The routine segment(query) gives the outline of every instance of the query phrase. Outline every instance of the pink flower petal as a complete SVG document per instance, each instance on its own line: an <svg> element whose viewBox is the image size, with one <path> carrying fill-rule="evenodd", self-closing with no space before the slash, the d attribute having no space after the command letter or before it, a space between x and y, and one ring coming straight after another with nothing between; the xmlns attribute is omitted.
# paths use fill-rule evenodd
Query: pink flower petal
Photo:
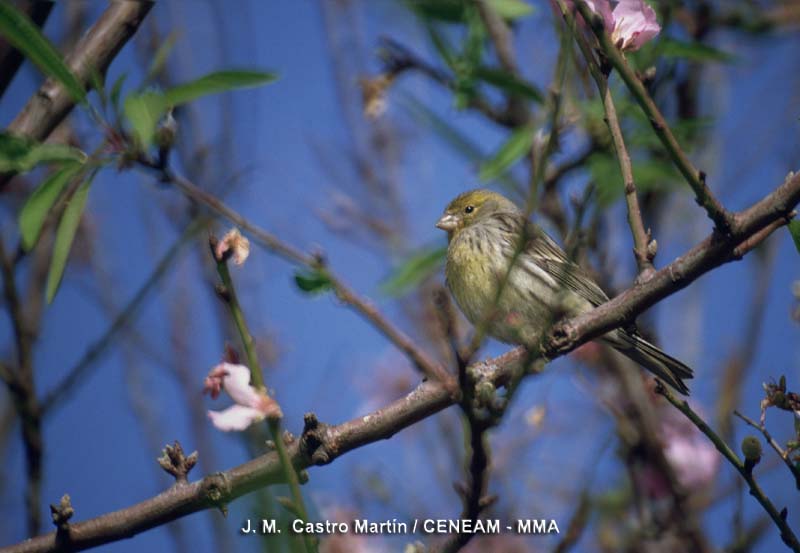
<svg viewBox="0 0 800 553"><path fill-rule="evenodd" d="M208 411L208 415L213 425L218 429L222 431L240 431L244 430L254 423L264 419L266 415L257 409L241 405L234 405L221 411Z"/></svg>
<svg viewBox="0 0 800 553"><path fill-rule="evenodd" d="M656 17L655 11L643 0L620 0L613 12L614 25L611 39L624 51L635 51L657 35L661 29Z"/></svg>
<svg viewBox="0 0 800 553"><path fill-rule="evenodd" d="M209 393L212 399L217 399L223 387L223 380L227 373L223 365L218 365L211 370L206 378L205 377L204 384L203 393Z"/></svg>
<svg viewBox="0 0 800 553"><path fill-rule="evenodd" d="M222 367L226 373L223 379L223 387L236 404L253 408L258 408L261 403L261 399L262 395L254 388L250 384L251 373L248 367L240 364L222 363L216 367Z"/></svg>
<svg viewBox="0 0 800 553"><path fill-rule="evenodd" d="M241 234L237 228L233 228L224 235L222 239L217 242L215 251L215 255L218 260L224 259L226 255L231 255L235 265L242 265L249 255L250 249L249 240Z"/></svg>

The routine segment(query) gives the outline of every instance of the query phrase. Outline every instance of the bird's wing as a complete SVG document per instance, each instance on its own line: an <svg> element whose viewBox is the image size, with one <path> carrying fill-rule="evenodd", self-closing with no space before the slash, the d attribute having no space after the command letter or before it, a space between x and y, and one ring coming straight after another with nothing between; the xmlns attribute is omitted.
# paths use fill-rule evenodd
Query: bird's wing
<svg viewBox="0 0 800 553"><path fill-rule="evenodd" d="M570 260L560 246L541 229L532 223L527 222L526 229L529 240L529 244L526 249L534 259L536 263L548 273L562 286L573 291L596 306L608 301L608 296L580 266Z"/></svg>

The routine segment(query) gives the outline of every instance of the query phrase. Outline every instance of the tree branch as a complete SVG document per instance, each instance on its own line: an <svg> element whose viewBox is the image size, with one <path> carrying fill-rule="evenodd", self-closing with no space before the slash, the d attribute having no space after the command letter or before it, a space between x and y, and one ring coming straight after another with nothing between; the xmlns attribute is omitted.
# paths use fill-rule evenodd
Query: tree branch
<svg viewBox="0 0 800 553"><path fill-rule="evenodd" d="M323 271L328 278L337 297L367 320L414 363L421 372L430 378L444 382L455 391L455 384L452 378L439 363L432 359L405 334L387 319L367 300L359 296L327 268L321 256L307 254L290 245L246 219L213 195L199 187L184 177L142 156L139 161L143 166L157 171L163 181L171 183L192 200L202 204L213 211L225 217L250 235L257 242L277 255L294 264L304 266L314 270Z"/></svg>
<svg viewBox="0 0 800 553"><path fill-rule="evenodd" d="M3 292L14 332L17 354L17 373L2 371L13 401L14 407L21 422L21 431L26 460L27 482L25 501L27 514L27 523L29 535L35 535L41 531L40 498L44 444L41 429L42 416L41 407L36 394L33 363L33 342L35 337L30 330L16 286L13 261L6 252L3 240L0 237L0 268L3 278Z"/></svg>
<svg viewBox="0 0 800 553"><path fill-rule="evenodd" d="M123 46L134 34L145 16L153 6L153 1L127 1L123 2L112 2L97 22L77 44L66 60L68 65L85 87L90 87L94 70L103 76L111 62ZM75 106L73 98L61 84L51 79L47 79L7 128L8 132L41 141L45 140ZM11 179L11 174L0 175L0 189Z"/></svg>
<svg viewBox="0 0 800 553"><path fill-rule="evenodd" d="M800 491L800 469L789 457L789 452L783 449L777 441L772 436L764 424L760 424L739 412L737 409L732 412L747 424L752 427L759 430L762 434L767 442L783 461L794 477L796 488Z"/></svg>
<svg viewBox="0 0 800 553"><path fill-rule="evenodd" d="M800 553L800 543L786 521L786 511L779 512L754 479L752 472L752 467L748 467L714 431L691 409L686 401L677 399L667 388L659 383L657 391L688 418L699 430L705 434L723 456L741 475L748 485L750 492L762 506L779 529L781 537L785 544L796 553Z"/></svg>
<svg viewBox="0 0 800 553"><path fill-rule="evenodd" d="M592 311L555 325L542 347L547 357L562 355L574 349L586 341L596 338L612 329L630 323L639 314L659 301L683 288L707 272L725 263L738 259L751 248L741 248L745 244L750 244L754 237L765 238L768 233L788 223L794 215L793 209L800 200L800 174L790 173L784 182L773 192L746 210L733 214L729 233L724 235L715 230L708 237L671 263L655 273L646 283L639 283Z"/></svg>
<svg viewBox="0 0 800 553"><path fill-rule="evenodd" d="M128 303L118 313L102 336L86 349L85 353L67 372L60 382L48 393L44 397L41 402L43 414L47 415L63 403L74 389L83 379L86 373L114 341L119 332L127 328L138 313L140 307L143 303L179 257L180 251L208 222L208 217L195 217L183 230L180 236L170 246L156 264L152 272L136 292Z"/></svg>
<svg viewBox="0 0 800 553"><path fill-rule="evenodd" d="M622 53L616 46L603 27L602 18L593 13L583 0L576 4L586 22L590 22L590 26L597 38L602 51L608 61L619 74L650 121L651 125L677 167L693 190L698 204L704 208L718 230L725 234L733 222L731 214L725 209L706 184L705 173L699 170L693 165L673 134L665 119L636 73L630 68Z"/></svg>

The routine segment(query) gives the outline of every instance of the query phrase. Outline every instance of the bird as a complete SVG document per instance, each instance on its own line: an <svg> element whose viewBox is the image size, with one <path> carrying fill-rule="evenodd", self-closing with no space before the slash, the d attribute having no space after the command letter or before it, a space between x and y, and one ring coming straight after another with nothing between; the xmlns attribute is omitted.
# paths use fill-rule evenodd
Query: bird
<svg viewBox="0 0 800 553"><path fill-rule="evenodd" d="M446 285L466 318L477 328L481 324L488 335L504 343L528 346L534 345L549 327L563 317L581 315L610 300L608 296L589 274L569 258L561 247L540 227L528 219L516 204L501 194L487 189L475 189L460 194L451 201L435 226L447 232L448 242L445 269ZM632 326L611 330L598 339L634 361L682 394L689 395L689 389L683 380L694 378L692 369L649 342Z"/></svg>

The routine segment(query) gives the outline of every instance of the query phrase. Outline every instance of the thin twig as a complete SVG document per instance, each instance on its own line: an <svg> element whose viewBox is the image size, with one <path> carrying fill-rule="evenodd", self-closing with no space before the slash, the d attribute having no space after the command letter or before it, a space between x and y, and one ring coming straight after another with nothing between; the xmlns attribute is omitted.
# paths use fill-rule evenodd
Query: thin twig
<svg viewBox="0 0 800 553"><path fill-rule="evenodd" d="M788 451L784 450L776 440L772 436L765 426L758 423L734 409L733 413L747 424L761 432L765 439L786 465L795 479L796 488L800 491L800 468L790 460Z"/></svg>
<svg viewBox="0 0 800 553"><path fill-rule="evenodd" d="M229 309L240 336L251 374L251 386L265 391L263 372L259 362L254 342L243 313L228 266L228 256L222 254L221 258L215 259L217 271L224 287L221 297ZM292 496L292 510L301 518L304 523L309 520L301 490L298 474L287 451L283 436L282 426L279 417L268 417L268 425L281 467ZM302 538L307 553L316 553L317 549L316 541L312 535L304 532Z"/></svg>
<svg viewBox="0 0 800 553"><path fill-rule="evenodd" d="M653 128L675 164L694 192L697 203L703 207L719 231L724 234L728 233L733 223L732 216L717 199L707 185L705 174L693 165L673 134L664 117L641 81L627 63L622 53L616 46L604 28L602 19L591 10L584 0L580 0L576 4L581 14L596 36L604 55L621 77L650 121Z"/></svg>
<svg viewBox="0 0 800 553"><path fill-rule="evenodd" d="M570 351L579 345L573 338L579 336L583 339L593 339L613 329L632 322L635 316L669 295L685 287L703 274L722 264L739 259L736 253L737 246L753 236L766 237L763 233L770 232L780 226L773 223L788 220L800 199L800 174L790 173L782 184L769 194L745 210L734 214L731 235L724 237L714 230L708 237L668 265L659 270L645 283L638 283L604 304L589 312L559 323L553 328L543 346L545 354L549 357Z"/></svg>
<svg viewBox="0 0 800 553"><path fill-rule="evenodd" d="M624 190L628 216L628 221L634 243L634 255L637 265L640 280L647 280L654 270L652 261L655 254L648 249L651 239L650 233L645 229L633 174L631 160L625 143L608 80L608 72L604 73L595 59L582 34L574 30L575 23L573 14L562 1L559 1L562 13L578 44L602 97L606 123L609 129L623 179Z"/></svg>
<svg viewBox="0 0 800 553"><path fill-rule="evenodd" d="M16 374L5 376L17 414L21 422L22 439L25 452L27 475L27 483L25 499L28 531L31 536L38 534L41 525L40 500L44 443L41 430L42 418L42 410L36 394L33 360L33 344L35 336L30 332L27 319L24 313L16 285L13 261L6 252L4 242L0 238L0 268L2 272L4 298L10 314L16 344L18 364Z"/></svg>
<svg viewBox="0 0 800 553"><path fill-rule="evenodd" d="M212 194L200 188L184 177L145 158L140 158L140 163L144 166L158 171L162 179L173 184L188 197L223 216L248 233L252 239L273 253L294 264L325 272L336 295L342 302L351 307L374 326L401 351L408 356L418 369L428 377L450 383L452 379L440 365L433 360L404 333L392 324L372 303L356 294L322 262L320 256L309 255L297 249L243 217Z"/></svg>
<svg viewBox="0 0 800 553"><path fill-rule="evenodd" d="M690 420L713 444L716 448L740 474L748 485L751 494L762 506L779 530L782 539L786 545L796 553L800 553L800 543L786 520L786 511L779 512L772 502L766 495L755 480L751 469L746 468L745 464L731 449L710 427L699 415L691 409L685 400L677 399L668 388L659 382L656 391L660 394Z"/></svg>
<svg viewBox="0 0 800 553"><path fill-rule="evenodd" d="M654 270L652 260L655 252L650 252L648 247L651 242L651 237L644 225L633 174L631 160L626 147L617 115L610 88L606 82L604 90L601 90L606 119L617 155L621 172L623 177L624 191L626 200L629 224L634 243L634 252L640 279L646 280Z"/></svg>
<svg viewBox="0 0 800 553"><path fill-rule="evenodd" d="M397 77L411 70L421 73L449 90L457 90L456 80L442 70L431 65L413 53L407 47L392 39L382 36L381 41L388 73L391 78ZM479 94L469 96L468 107L477 111L495 123L508 128L515 128L527 121L519 119L518 114L508 109L502 109L494 106Z"/></svg>
<svg viewBox="0 0 800 553"><path fill-rule="evenodd" d="M181 249L186 244L207 224L207 219L198 217L187 226L156 264L152 272L142 284L130 300L122 309L102 336L89 346L81 358L68 370L63 378L50 392L46 394L41 403L44 415L48 414L63 403L84 377L87 372L113 342L117 336L131 321L135 317L144 301L178 258Z"/></svg>

